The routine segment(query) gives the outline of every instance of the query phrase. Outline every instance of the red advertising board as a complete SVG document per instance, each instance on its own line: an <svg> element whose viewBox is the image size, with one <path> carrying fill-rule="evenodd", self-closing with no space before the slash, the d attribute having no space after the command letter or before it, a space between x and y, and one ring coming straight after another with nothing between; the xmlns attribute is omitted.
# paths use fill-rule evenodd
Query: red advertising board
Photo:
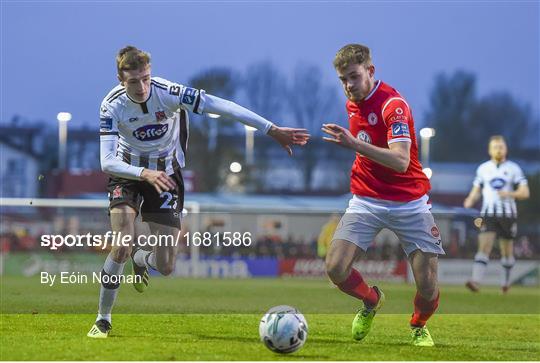
<svg viewBox="0 0 540 363"><path fill-rule="evenodd" d="M359 261L352 266L363 274L364 278L387 281L406 281L408 270L406 260L399 261L389 260L387 261ZM279 261L279 276L322 277L326 275L325 264L323 259L284 259Z"/></svg>

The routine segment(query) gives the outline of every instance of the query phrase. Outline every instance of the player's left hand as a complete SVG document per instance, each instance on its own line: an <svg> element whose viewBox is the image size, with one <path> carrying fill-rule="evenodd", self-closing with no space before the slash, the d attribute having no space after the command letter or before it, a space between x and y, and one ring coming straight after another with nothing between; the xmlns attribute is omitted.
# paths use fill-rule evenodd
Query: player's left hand
<svg viewBox="0 0 540 363"><path fill-rule="evenodd" d="M323 140L334 143L347 148L351 149L355 149L355 145L358 140L353 136L349 130L339 125L335 124L323 124L322 131L332 137L323 137Z"/></svg>
<svg viewBox="0 0 540 363"><path fill-rule="evenodd" d="M292 155L291 145L298 145L302 146L306 144L310 137L310 135L306 129L292 128L285 127L281 127L273 125L268 132L268 135L272 137L275 140L287 151L289 155Z"/></svg>

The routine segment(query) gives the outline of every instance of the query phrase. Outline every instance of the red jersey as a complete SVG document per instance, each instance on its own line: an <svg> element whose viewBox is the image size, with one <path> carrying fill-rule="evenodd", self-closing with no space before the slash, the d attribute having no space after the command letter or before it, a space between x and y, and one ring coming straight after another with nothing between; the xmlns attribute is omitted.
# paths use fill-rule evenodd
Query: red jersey
<svg viewBox="0 0 540 363"><path fill-rule="evenodd" d="M410 108L404 99L395 89L381 81L377 81L374 88L366 98L358 103L347 101L346 105L351 133L361 140L382 148L388 148L388 145L394 142L411 142L410 155L410 163L405 173L400 173L357 153L351 172L351 192L355 195L393 201L406 202L420 198L430 190L430 184L418 159L418 150L414 127L414 122Z"/></svg>

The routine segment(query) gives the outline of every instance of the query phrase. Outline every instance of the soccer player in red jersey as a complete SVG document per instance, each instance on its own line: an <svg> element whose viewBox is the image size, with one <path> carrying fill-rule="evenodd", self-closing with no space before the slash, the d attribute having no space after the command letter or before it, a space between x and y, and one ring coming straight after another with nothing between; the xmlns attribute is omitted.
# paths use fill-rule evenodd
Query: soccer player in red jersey
<svg viewBox="0 0 540 363"><path fill-rule="evenodd" d="M340 290L364 302L364 306L355 317L352 327L353 338L360 341L369 333L374 316L384 302L384 294L378 287L369 285L364 281L360 272L351 267L358 256L367 249L381 229L388 228L396 233L409 260L416 283L417 291L414 301L414 312L410 321L412 341L415 346L434 346L433 341L425 324L439 306L439 292L437 278L438 254L444 254L441 244L441 237L430 210L427 193L430 189L430 184L418 160L418 151L411 109L403 97L391 86L374 78L375 71L369 47L357 44L351 44L340 49L334 60L334 65L348 100L346 104L349 120L349 129L333 124L324 124L322 130L328 135L324 140L356 151L356 156L351 173L351 190L353 197L335 232L326 260L327 274Z"/></svg>

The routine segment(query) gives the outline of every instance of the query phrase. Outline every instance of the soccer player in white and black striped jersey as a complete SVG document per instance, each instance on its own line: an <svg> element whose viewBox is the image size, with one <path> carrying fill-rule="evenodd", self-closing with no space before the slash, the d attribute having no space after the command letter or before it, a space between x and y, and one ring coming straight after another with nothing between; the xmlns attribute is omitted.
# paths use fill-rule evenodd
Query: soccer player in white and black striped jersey
<svg viewBox="0 0 540 363"><path fill-rule="evenodd" d="M225 116L257 129L273 138L292 156L291 145L305 145L310 137L305 129L279 127L253 112L232 102L207 94L202 90L189 87L160 78L151 76L150 54L129 45L119 51L117 58L117 71L120 84L112 89L103 100L100 110L100 129L101 165L104 172L110 175L108 188L110 201L109 208L112 230L127 235L134 236L135 217L140 213L144 222L148 222L151 233L176 237L180 232L181 215L184 201L184 189L181 169L185 164L188 136L188 113L211 113ZM139 277L134 285L138 292L142 292L148 284L148 267L167 275L172 273L176 260L176 246L157 246L151 252L129 246L113 246L104 264L102 275L116 277L122 274L126 262L131 254L134 274ZM111 328L111 313L119 287L119 283L103 283L100 290L98 315L95 323L87 335L93 338L106 338Z"/></svg>
<svg viewBox="0 0 540 363"><path fill-rule="evenodd" d="M529 198L529 190L527 181L520 167L515 163L507 159L507 146L502 136L492 136L489 142L488 151L491 159L483 163L478 167L471 191L464 201L464 208L472 208L482 195L483 199L481 213L482 220L481 231L478 237L478 249L474 259L472 277L465 285L474 292L478 292L484 275L495 240L498 239L500 248L502 271L501 287L504 294L508 291L510 284L510 273L515 261L513 254L513 242L517 232L517 215L516 200L524 200Z"/></svg>

